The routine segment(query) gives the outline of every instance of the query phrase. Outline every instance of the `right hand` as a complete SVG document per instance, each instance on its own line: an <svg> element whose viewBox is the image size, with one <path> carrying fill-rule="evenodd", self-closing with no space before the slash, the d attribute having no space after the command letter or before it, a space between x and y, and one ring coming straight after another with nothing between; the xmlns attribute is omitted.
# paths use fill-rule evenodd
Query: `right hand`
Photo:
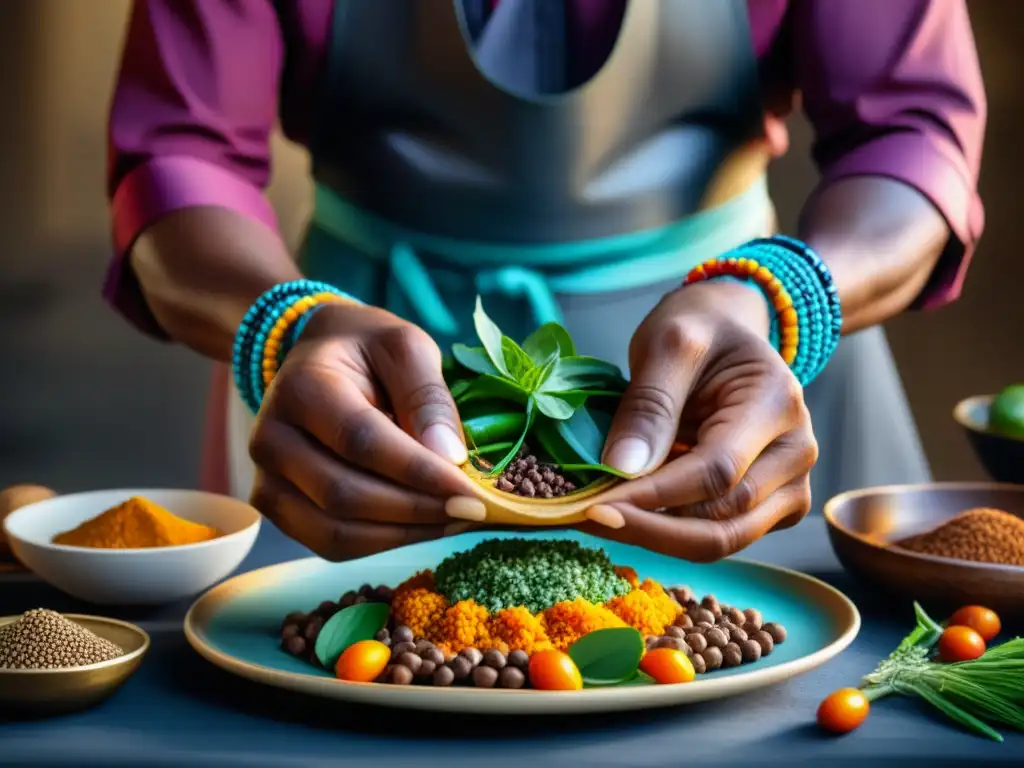
<svg viewBox="0 0 1024 768"><path fill-rule="evenodd" d="M352 559L399 546L461 532L469 526L446 515L446 501L456 498L465 518L467 510L483 515L483 504L472 497L474 485L459 467L467 457L459 415L442 374L442 355L437 345L424 331L386 311L372 307L346 303L328 306L318 311L280 369L265 396L251 440L250 453L257 469L251 503L282 531L330 561Z"/></svg>

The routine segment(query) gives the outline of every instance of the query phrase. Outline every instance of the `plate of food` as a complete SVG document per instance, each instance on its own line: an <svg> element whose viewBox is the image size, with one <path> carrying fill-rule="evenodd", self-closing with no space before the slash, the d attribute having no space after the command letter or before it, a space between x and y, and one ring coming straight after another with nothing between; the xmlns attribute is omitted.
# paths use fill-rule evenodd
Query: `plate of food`
<svg viewBox="0 0 1024 768"><path fill-rule="evenodd" d="M484 714L562 714L651 708L732 696L788 680L833 658L852 642L861 626L857 607L841 592L814 578L784 568L732 559L709 565L697 565L566 529L523 533L478 532L415 545L340 564L307 558L239 575L211 589L192 606L185 619L187 641L206 659L231 673L267 685L330 699L400 708Z"/></svg>

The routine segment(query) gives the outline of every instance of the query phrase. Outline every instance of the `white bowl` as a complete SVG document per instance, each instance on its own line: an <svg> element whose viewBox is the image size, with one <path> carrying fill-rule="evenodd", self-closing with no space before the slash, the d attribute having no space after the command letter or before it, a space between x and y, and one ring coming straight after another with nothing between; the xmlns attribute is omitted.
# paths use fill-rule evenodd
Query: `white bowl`
<svg viewBox="0 0 1024 768"><path fill-rule="evenodd" d="M121 489L87 492L61 496L31 504L10 514L4 522L4 530L14 555L38 577L64 592L95 604L146 605L166 603L196 595L234 572L252 548L259 530L261 519L259 512L246 503L229 497L191 490L141 489ZM212 540L180 546L139 549L103 549L57 545L52 542L54 536L98 515L134 496L141 496L188 520L216 527L224 535Z"/></svg>

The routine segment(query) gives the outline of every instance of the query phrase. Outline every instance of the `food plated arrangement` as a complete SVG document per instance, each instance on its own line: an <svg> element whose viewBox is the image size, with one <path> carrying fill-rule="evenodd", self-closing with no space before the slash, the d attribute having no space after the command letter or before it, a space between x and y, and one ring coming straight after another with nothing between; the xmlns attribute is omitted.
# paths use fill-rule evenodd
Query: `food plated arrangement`
<svg viewBox="0 0 1024 768"><path fill-rule="evenodd" d="M699 566L568 530L517 534L480 532L411 546L346 563L328 563L312 558L242 574L208 591L186 616L186 637L203 656L228 671L263 683L330 698L405 708L504 714L625 710L729 696L785 680L819 665L845 648L859 630L859 615L850 601L831 587L795 572L734 560ZM702 587L702 594L691 591L685 584Z"/></svg>

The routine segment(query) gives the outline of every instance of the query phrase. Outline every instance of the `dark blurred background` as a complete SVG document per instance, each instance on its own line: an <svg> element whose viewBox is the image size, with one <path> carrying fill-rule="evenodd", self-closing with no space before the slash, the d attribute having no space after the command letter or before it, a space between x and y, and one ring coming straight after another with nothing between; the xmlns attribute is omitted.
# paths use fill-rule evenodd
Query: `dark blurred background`
<svg viewBox="0 0 1024 768"><path fill-rule="evenodd" d="M106 112L129 2L125 0L1 0L0 11L0 103L0 393L0 487L21 482L43 483L64 491L107 486L193 486L197 481L209 366L188 351L150 341L135 333L100 302L100 289L110 249L104 184ZM903 316L887 328L938 479L980 479L984 477L949 414L954 403L964 396L995 391L1024 377L1024 301L1021 296L1019 243L1024 239L1024 211L1018 203L1024 160L1019 143L1024 97L1018 75L1022 54L1016 52L1024 25L1024 1L972 0L970 6L988 91L990 114L981 186L987 209L987 228L960 302L941 311ZM279 140L275 147L277 163L271 195L290 241L296 240L309 204L304 154ZM793 222L800 202L816 180L807 152L807 125L794 119L791 153L772 169L772 189L785 225Z"/></svg>

